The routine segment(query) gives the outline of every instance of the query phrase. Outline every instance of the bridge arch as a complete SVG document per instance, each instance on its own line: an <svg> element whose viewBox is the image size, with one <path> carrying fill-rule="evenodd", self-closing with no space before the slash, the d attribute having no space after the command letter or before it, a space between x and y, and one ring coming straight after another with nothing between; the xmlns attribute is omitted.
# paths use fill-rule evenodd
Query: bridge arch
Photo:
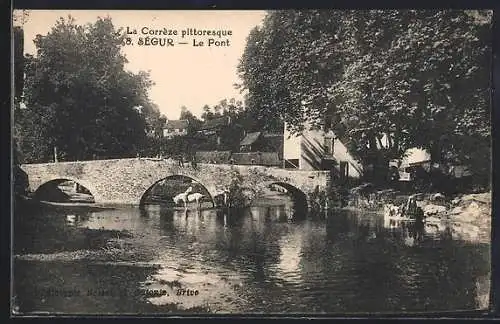
<svg viewBox="0 0 500 324"><path fill-rule="evenodd" d="M289 183L282 181L278 181L275 180L271 181L264 182L264 183L260 186L268 188L274 185L274 186L278 186L285 189L291 195L294 202L299 209L302 208L307 208L309 203L308 198L305 192L293 185ZM253 199L254 200L259 197L258 196Z"/></svg>
<svg viewBox="0 0 500 324"><path fill-rule="evenodd" d="M56 176L49 180L47 180L41 183L35 188L33 188L33 193L34 197L38 199L43 198L43 194L50 194L51 187L55 187L65 182L69 182L70 181L84 188L92 198L94 203L96 200L96 196L97 190L91 184L86 181L80 179L76 179L71 177L58 177Z"/></svg>
<svg viewBox="0 0 500 324"><path fill-rule="evenodd" d="M205 191L208 195L208 197L213 206L215 206L215 201L213 195L213 194L209 189L203 182L196 178L190 175L179 173L181 174L175 174L169 175L156 181L152 184L144 191L142 193L139 200L139 206L143 206L145 204L145 200L151 192L154 187L164 181L165 181L178 178L183 178L190 179L192 183L195 183L200 185Z"/></svg>
<svg viewBox="0 0 500 324"><path fill-rule="evenodd" d="M33 164L24 164L20 167L27 173L31 192L37 189L40 184L51 180L64 179L75 181L90 190L98 204L139 205L144 193L157 182L171 175L183 175L195 180L204 186L208 191L212 200L216 200L221 191L230 187L234 179L232 171L238 172L242 179L240 185L255 190L259 195L261 186L265 182L285 183L294 187L287 186L290 192L294 194L296 202L305 196L301 192L308 194L307 199L314 192L316 185L323 191L329 184L329 171L302 171L290 170L260 166L248 166L217 164L198 164L195 168L190 165L181 166L174 161L162 159L132 158L128 159L121 159ZM249 203L252 199L245 200Z"/></svg>

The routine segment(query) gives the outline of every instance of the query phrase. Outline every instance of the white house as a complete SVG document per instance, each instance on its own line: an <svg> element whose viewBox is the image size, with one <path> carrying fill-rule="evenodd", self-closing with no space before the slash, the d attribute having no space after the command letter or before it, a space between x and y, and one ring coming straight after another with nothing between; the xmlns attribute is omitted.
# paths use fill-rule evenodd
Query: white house
<svg viewBox="0 0 500 324"><path fill-rule="evenodd" d="M300 170L328 170L334 168L338 170L340 175L345 177L358 178L363 174L363 168L361 163L354 159L340 139L331 131L326 131L319 129L315 129L309 130L309 126L304 130L301 135L295 136L290 133L285 123L284 132L283 157L286 168L296 168Z"/></svg>
<svg viewBox="0 0 500 324"><path fill-rule="evenodd" d="M169 138L173 138L171 137L178 136L187 135L188 128L189 122L188 120L167 120L167 121L163 129L163 136Z"/></svg>

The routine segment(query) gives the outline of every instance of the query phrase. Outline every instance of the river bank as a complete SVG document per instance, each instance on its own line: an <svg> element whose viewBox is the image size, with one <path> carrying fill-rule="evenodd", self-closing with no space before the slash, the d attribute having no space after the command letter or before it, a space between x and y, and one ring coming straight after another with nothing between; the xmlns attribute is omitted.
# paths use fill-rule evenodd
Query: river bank
<svg viewBox="0 0 500 324"><path fill-rule="evenodd" d="M410 196L414 197L418 207L422 208L427 232L436 232L449 231L453 239L475 243L480 243L491 244L491 219L492 215L491 196L491 192L486 192L471 194L459 194L454 196L446 197L440 193L423 193L405 194L392 190L388 190L374 191L369 194L361 195L355 190L352 190L348 201L347 209L352 209L376 211L382 212L385 206L400 206L405 203Z"/></svg>
<svg viewBox="0 0 500 324"><path fill-rule="evenodd" d="M424 199L420 202L420 206L423 210L427 224L434 224L434 229L445 228L450 228L453 239L478 243L484 243L489 244L491 241L491 192L486 193L469 194L457 196L448 201L444 199L440 200L436 200Z"/></svg>

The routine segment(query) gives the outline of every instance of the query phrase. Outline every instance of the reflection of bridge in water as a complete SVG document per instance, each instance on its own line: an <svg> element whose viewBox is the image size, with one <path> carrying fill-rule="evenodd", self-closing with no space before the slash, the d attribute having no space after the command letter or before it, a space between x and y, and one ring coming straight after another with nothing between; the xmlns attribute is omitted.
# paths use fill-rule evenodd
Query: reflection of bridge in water
<svg viewBox="0 0 500 324"><path fill-rule="evenodd" d="M89 190L96 203L111 204L142 205L144 194L156 184L166 178L174 176L184 176L192 179L203 186L209 194L212 200L236 180L240 181L240 185L249 200L254 199L263 190L273 184L283 187L293 196L295 201L301 204L310 205L310 196L316 189L325 190L330 183L330 171L308 171L292 170L260 166L250 166L219 164L199 164L195 167L191 166L180 166L177 162L170 160L132 158L124 159L48 163L42 164L27 164L20 166L28 175L30 190L34 192L44 186L56 185L62 181L69 180L76 182Z"/></svg>

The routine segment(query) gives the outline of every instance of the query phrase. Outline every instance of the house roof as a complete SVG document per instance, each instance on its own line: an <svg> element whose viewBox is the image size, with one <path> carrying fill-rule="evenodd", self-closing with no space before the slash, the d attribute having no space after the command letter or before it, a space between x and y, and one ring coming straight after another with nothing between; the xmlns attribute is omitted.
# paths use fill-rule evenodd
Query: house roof
<svg viewBox="0 0 500 324"><path fill-rule="evenodd" d="M189 123L188 120L168 120L164 128L167 129L183 129L187 128Z"/></svg>
<svg viewBox="0 0 500 324"><path fill-rule="evenodd" d="M253 133L248 133L245 137L240 143L240 146L250 145L256 142L260 136L261 134L261 132L251 132Z"/></svg>
<svg viewBox="0 0 500 324"><path fill-rule="evenodd" d="M201 126L201 130L208 130L215 129L221 127L228 126L229 124L229 117L225 116L226 117L214 118L216 119L206 120Z"/></svg>

